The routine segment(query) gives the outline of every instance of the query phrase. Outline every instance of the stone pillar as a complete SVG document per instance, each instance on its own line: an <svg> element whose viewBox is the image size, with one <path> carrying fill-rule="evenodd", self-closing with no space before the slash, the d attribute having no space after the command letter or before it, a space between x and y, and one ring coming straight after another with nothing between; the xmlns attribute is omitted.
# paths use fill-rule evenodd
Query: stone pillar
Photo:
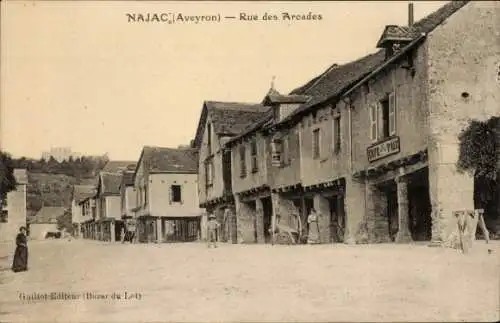
<svg viewBox="0 0 500 323"><path fill-rule="evenodd" d="M279 221L282 221L281 217L280 202L280 197L278 193L271 193L272 209L271 233L271 240L273 244L276 242L276 235L278 219L279 217Z"/></svg>
<svg viewBox="0 0 500 323"><path fill-rule="evenodd" d="M320 194L315 194L313 201L314 208L319 216L318 220L320 235L320 243L329 243L330 239L330 232L329 228L330 220L330 212L329 203L327 199Z"/></svg>
<svg viewBox="0 0 500 323"><path fill-rule="evenodd" d="M365 217L364 222L366 226L364 228L361 233L361 239L363 242L372 243L376 243L376 224L377 208L376 203L377 195L377 188L373 184L367 183L365 187Z"/></svg>
<svg viewBox="0 0 500 323"><path fill-rule="evenodd" d="M230 207L229 208L230 221L231 227L230 225L231 240L232 244L237 244L238 242L238 238L237 234L238 230L237 229L237 219L236 215L232 206Z"/></svg>
<svg viewBox="0 0 500 323"><path fill-rule="evenodd" d="M435 244L440 244L447 240L456 226L456 222L453 216L453 211L464 210L474 210L473 192L474 188L473 177L466 173L458 173L456 166L458 155L458 143L456 143L454 138L441 138L436 136L429 145L428 151L429 175L429 190L433 212L433 225L431 241Z"/></svg>
<svg viewBox="0 0 500 323"><path fill-rule="evenodd" d="M255 220L256 242L259 243L263 243L265 242L264 233L264 213L262 200L259 198L257 199L256 200L256 205Z"/></svg>
<svg viewBox="0 0 500 323"><path fill-rule="evenodd" d="M115 242L116 240L115 223L115 222L113 219L110 223L110 240L111 242Z"/></svg>
<svg viewBox="0 0 500 323"><path fill-rule="evenodd" d="M373 243L383 243L390 242L389 224L389 220L387 216L387 197L376 185L366 183L366 225L368 242Z"/></svg>
<svg viewBox="0 0 500 323"><path fill-rule="evenodd" d="M398 208L398 230L395 241L398 243L407 243L412 241L411 234L409 228L409 218L408 195L408 180L406 176L398 176L396 179L397 186Z"/></svg>
<svg viewBox="0 0 500 323"><path fill-rule="evenodd" d="M444 210L440 209L437 203L436 203L432 205L431 219L432 223L431 234L431 241L429 245L432 246L439 246L444 242L441 235L441 230L440 225L442 221L443 217L442 213L443 211Z"/></svg>
<svg viewBox="0 0 500 323"><path fill-rule="evenodd" d="M349 177L346 178L345 199L345 212L346 228L345 232L344 243L349 244L356 244L358 237L358 231L365 217L365 184Z"/></svg>
<svg viewBox="0 0 500 323"><path fill-rule="evenodd" d="M225 227L226 223L224 221L224 210L223 208L219 206L214 210L214 214L216 217L216 221L221 225L217 233L217 240L222 242L226 242L227 241Z"/></svg>
<svg viewBox="0 0 500 323"><path fill-rule="evenodd" d="M255 216L253 211L251 207L240 199L239 195L235 194L235 204L237 223L237 229L238 243L255 243Z"/></svg>
<svg viewBox="0 0 500 323"><path fill-rule="evenodd" d="M161 217L157 217L156 220L156 242L159 243L163 242L162 225L162 221Z"/></svg>

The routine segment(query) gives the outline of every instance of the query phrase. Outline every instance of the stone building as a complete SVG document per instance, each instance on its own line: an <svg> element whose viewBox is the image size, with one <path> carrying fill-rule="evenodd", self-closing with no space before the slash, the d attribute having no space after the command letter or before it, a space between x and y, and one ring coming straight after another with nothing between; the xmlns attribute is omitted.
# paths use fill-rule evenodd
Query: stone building
<svg viewBox="0 0 500 323"><path fill-rule="evenodd" d="M98 218L97 205L97 195L94 193L93 195L82 199L78 204L81 210L82 214L82 221L81 225L82 231L82 237L86 239L98 239L97 224L96 222Z"/></svg>
<svg viewBox="0 0 500 323"><path fill-rule="evenodd" d="M28 177L26 169L14 169L14 175L16 182L16 189L8 193L5 204L0 210L1 211L0 218L0 241L10 241L14 240L21 226L26 227L27 215L27 199L26 190L28 182Z"/></svg>
<svg viewBox="0 0 500 323"><path fill-rule="evenodd" d="M245 129L259 119L267 109L259 104L238 103L228 102L206 101L203 105L193 145L198 151L199 158L198 163L198 187L200 206L205 209L207 213L215 214L218 220L223 226L220 239L236 242L236 235L234 217L235 212L232 188L232 180L231 165L232 159L230 149L224 149L225 143L231 138L238 135Z"/></svg>
<svg viewBox="0 0 500 323"><path fill-rule="evenodd" d="M50 207L44 206L39 210L36 214L29 222L29 235L30 239L37 240L41 240L45 239L49 237L60 237L61 233L58 227L58 217L63 216L66 210L65 207L57 206Z"/></svg>
<svg viewBox="0 0 500 323"><path fill-rule="evenodd" d="M334 64L325 72L301 87L284 96L271 90L263 106L273 106L272 112L225 144L232 152L232 185L236 203L240 240L264 242L267 228L281 221L293 222L295 214L303 218L313 206L320 214L321 242L343 242L347 243L428 241L441 242L448 237L452 229L452 210L473 208L473 182L471 177L457 172L458 136L469 118L484 120L500 113L500 82L498 77L500 68L500 2L481 2L453 1L419 21L413 22L413 6L409 7L408 26L386 26L377 44L378 51L355 61L341 65Z"/></svg>
<svg viewBox="0 0 500 323"><path fill-rule="evenodd" d="M74 230L73 235L78 238L83 237L83 228L82 224L86 221L90 219L89 212L84 212L82 203L85 199L95 195L95 190L94 186L90 185L76 185L73 187L71 208L72 222Z"/></svg>
<svg viewBox="0 0 500 323"><path fill-rule="evenodd" d="M171 148L146 146L143 149L133 176L134 187L136 192L136 206L133 210L137 221L137 236L139 242L156 242L193 241L199 239L200 219L203 211L199 207L197 175L198 157L196 149L188 148Z"/></svg>
<svg viewBox="0 0 500 323"><path fill-rule="evenodd" d="M248 127L239 135L232 138L226 143L226 147L231 151L232 160L231 167L233 176L232 183L236 209L239 241L245 243L272 243L276 222L290 226L298 230L298 220L304 217L301 211L296 212L301 206L301 196L297 190L300 186L300 164L298 135L296 129L285 127L277 128L276 126L310 98L300 95L281 95L272 87L261 103L265 110L260 119ZM294 202L299 202L296 208Z"/></svg>
<svg viewBox="0 0 500 323"><path fill-rule="evenodd" d="M123 222L121 218L121 208L120 185L122 176L118 173L114 173L100 172L97 186L96 199L96 205L97 215L95 223L98 239L100 240L113 242L121 239L121 234L123 226Z"/></svg>
<svg viewBox="0 0 500 323"><path fill-rule="evenodd" d="M137 192L134 186L134 171L124 170L122 174L120 186L121 216L125 226L123 231L131 231L135 232L136 226L136 221L135 214L133 210L137 207Z"/></svg>

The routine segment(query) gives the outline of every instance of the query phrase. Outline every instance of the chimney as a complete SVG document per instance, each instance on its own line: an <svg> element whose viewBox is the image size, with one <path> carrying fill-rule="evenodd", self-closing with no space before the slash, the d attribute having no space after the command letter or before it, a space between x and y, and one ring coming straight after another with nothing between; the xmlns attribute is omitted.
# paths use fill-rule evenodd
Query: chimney
<svg viewBox="0 0 500 323"><path fill-rule="evenodd" d="M414 23L414 7L412 2L409 2L408 5L408 26L411 27Z"/></svg>

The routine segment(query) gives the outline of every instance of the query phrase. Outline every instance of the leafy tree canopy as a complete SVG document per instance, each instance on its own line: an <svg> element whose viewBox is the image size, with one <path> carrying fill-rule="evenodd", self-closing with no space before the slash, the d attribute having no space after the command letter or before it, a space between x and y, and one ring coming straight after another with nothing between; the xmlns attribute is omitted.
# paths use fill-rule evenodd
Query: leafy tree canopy
<svg viewBox="0 0 500 323"><path fill-rule="evenodd" d="M457 164L457 169L462 172L466 171L472 174L477 178L483 177L492 180L496 180L498 172L500 172L498 160L498 149L500 149L500 144L497 140L500 129L500 117L495 116L486 121L470 120L467 128L463 130L459 136L459 156Z"/></svg>
<svg viewBox="0 0 500 323"><path fill-rule="evenodd" d="M16 181L14 175L14 163L12 157L7 152L0 151L0 206L3 206L5 204L7 193L16 189Z"/></svg>

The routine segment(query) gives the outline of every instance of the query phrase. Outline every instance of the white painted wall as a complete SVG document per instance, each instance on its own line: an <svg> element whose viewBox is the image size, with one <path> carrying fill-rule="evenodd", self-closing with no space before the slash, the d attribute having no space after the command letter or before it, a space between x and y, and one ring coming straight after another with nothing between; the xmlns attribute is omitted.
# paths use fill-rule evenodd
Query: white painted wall
<svg viewBox="0 0 500 323"><path fill-rule="evenodd" d="M197 174L150 174L148 187L149 191L148 194L149 198L148 203L152 216L173 217L200 216L203 210L199 208L198 187L198 178ZM181 185L181 189L182 203L171 201L171 185Z"/></svg>
<svg viewBox="0 0 500 323"><path fill-rule="evenodd" d="M105 212L106 218L122 219L121 218L121 203L120 196L106 196L105 199L105 207L106 211Z"/></svg>
<svg viewBox="0 0 500 323"><path fill-rule="evenodd" d="M29 236L31 240L40 240L45 239L45 235L49 232L59 232L58 228L56 223L32 223L34 224L30 224L30 234Z"/></svg>

